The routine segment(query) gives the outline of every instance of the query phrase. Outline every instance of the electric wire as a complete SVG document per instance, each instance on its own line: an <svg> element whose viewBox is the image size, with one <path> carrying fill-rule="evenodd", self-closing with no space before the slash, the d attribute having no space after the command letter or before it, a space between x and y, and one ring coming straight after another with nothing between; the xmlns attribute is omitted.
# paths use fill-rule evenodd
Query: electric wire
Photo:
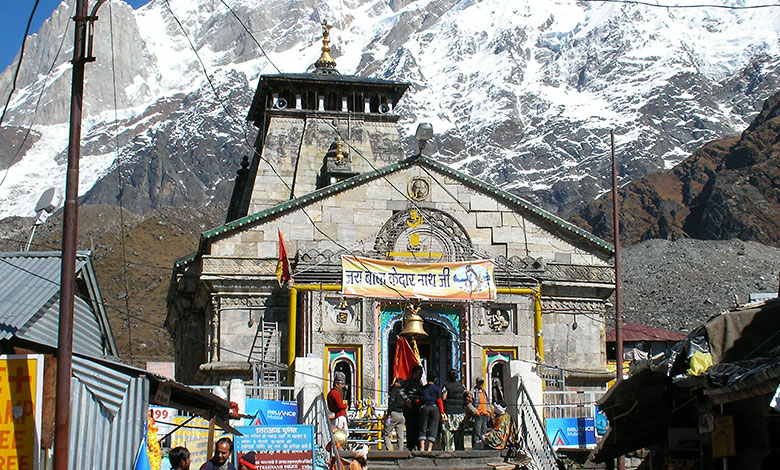
<svg viewBox="0 0 780 470"><path fill-rule="evenodd" d="M220 104L226 112L231 118L236 119L232 114L227 108L217 91L216 88L210 78L203 62L194 46L184 30L183 26L171 9L168 0L165 0L169 10L173 16L175 20L184 33L191 47L196 54L196 55L208 82L212 89ZM320 230L316 225L309 215L304 211L304 212L309 219L313 226L325 236L332 242L347 252L351 251L344 246L334 240L329 236ZM232 9L225 2L221 0L224 5L225 5L252 37L259 46L259 44L256 40L251 34L248 29L238 17ZM272 169L283 182L289 187L286 182L278 173L269 162L265 160L272 168ZM395 190L400 193L410 201L412 200L407 197L403 192L393 186ZM278 70L263 49L262 53L263 52L274 67ZM150 322L146 322L159 328L161 327ZM248 140L248 135L244 137ZM349 145L354 149L351 144L347 144ZM437 179L437 183L442 184L438 181ZM638 3L637 1L632 3ZM362 158L366 158L364 157L361 155Z"/></svg>
<svg viewBox="0 0 780 470"><path fill-rule="evenodd" d="M19 155L28 139L36 119L38 111L44 92L46 88L46 84L56 64L65 42L68 30L70 26L70 22L66 20L65 26L60 43L51 64L44 77L38 97L32 114L32 118L26 129L22 140L14 153L14 157L9 160L9 165L5 170L3 177L0 180L0 187L4 183L10 170L11 164ZM11 98L11 94L9 94L8 100L5 106L7 108ZM21 57L24 51L24 44L20 56L19 64L21 64ZM75 10L75 1L73 7ZM2 119L0 119L1 124Z"/></svg>
<svg viewBox="0 0 780 470"><path fill-rule="evenodd" d="M22 43L19 55L19 59L17 62L16 67L12 81L11 88L8 97L4 106L2 114L0 114L0 125L1 127L6 114L12 95L16 88L17 80L21 65L24 55L27 36L28 36L33 18L39 4L39 0L35 0L33 7L28 19L25 31L23 36Z"/></svg>
<svg viewBox="0 0 780 470"><path fill-rule="evenodd" d="M458 245L467 252L490 259L492 258L494 263L500 266L510 273L518 274L534 281L541 285L541 281L530 273L521 270L507 263L501 263L491 255L485 251L476 249L473 245L468 245L464 242L453 237L448 240ZM370 166L373 171L378 171L375 165L356 148L352 144L331 121L320 117L315 113L315 118L320 119L331 127L336 133L347 145L351 150L359 156ZM423 208L403 191L390 181L386 175L381 176L390 187L399 194L418 211L423 215L430 212ZM421 166L448 195L468 213L472 213L463 203L450 193L439 179L432 175L422 166ZM435 222L435 218L427 217L428 222L434 221L431 225L436 226ZM441 229L444 227L437 227Z"/></svg>
<svg viewBox="0 0 780 470"><path fill-rule="evenodd" d="M516 359L520 361L534 365L547 369L584 374L591 374L598 371L582 369L567 368L548 364L537 361L524 359ZM283 370L288 370L288 366L285 364L262 360L253 359L251 355L238 351L233 350L220 345L220 350L251 360L265 364ZM1 257L0 261L37 278L53 284L59 286L59 282L47 278L20 266L14 264ZM388 390L361 385L353 384L352 386L355 390L359 389L363 391L381 393L386 393ZM134 314L129 314L130 317L141 323L149 325L161 330L166 328L162 325L158 325L139 316ZM297 371L294 373L322 381L326 383L330 380L326 377L302 371ZM128 313L120 309L104 303L104 307L122 314ZM493 346L485 345L472 341L473 344L486 350L490 351ZM205 346L209 346L206 340L196 339ZM513 404L507 404L510 408L514 406Z"/></svg>
<svg viewBox="0 0 780 470"><path fill-rule="evenodd" d="M332 127L343 141L345 141L352 151L356 153L362 158L376 171L376 167L356 148L350 143L348 139L344 139L340 132L330 121L319 117L315 111L314 115L315 119L321 119ZM320 229L308 213L302 206L298 208L304 214L315 229L337 246L346 252L352 254L349 249L331 237ZM197 55L203 71L221 105L232 119L236 118L227 110L225 105L211 83L205 66L194 47L191 40L187 37L188 42L193 50ZM390 184L392 188L404 197L408 201L421 210L418 204L410 198L402 191L389 181L385 175L381 176ZM225 2L221 1L230 11L234 15L241 25L258 46L260 44L254 37L251 32L235 13ZM291 192L292 189L285 179L281 177L271 162L262 157L260 159L267 163L275 174ZM183 28L180 22L168 4L169 10L186 37L186 32ZM396 289L391 286L386 286L395 291L405 301L410 300ZM271 64L278 70L279 70L263 49L263 52ZM533 279L540 282L529 274L520 271L520 273ZM437 179L437 184L441 184ZM456 198L452 197L459 203ZM367 266L363 265L364 269Z"/></svg>
<svg viewBox="0 0 780 470"><path fill-rule="evenodd" d="M126 310L128 313L126 320L128 335L128 354L132 362L133 358L132 335L132 327L129 316L130 308L129 300L130 296L128 284L125 232L123 200L124 190L124 182L122 174L122 166L121 157L119 153L119 124L117 98L115 57L112 2L109 2L110 47L111 53L111 65L113 92L114 118L114 135L115 157L117 164L117 175L119 186L119 191L117 197L119 208L120 230L121 257L122 261L122 275L124 287L124 298Z"/></svg>
<svg viewBox="0 0 780 470"><path fill-rule="evenodd" d="M220 96L212 82L208 74L205 64L202 60L194 45L187 34L182 24L171 8L168 0L165 1L169 11L180 28L191 48L197 57L207 81L211 87L217 100L228 115L234 121L238 120L229 110ZM315 230L337 246L346 252L352 254L344 245L334 239L317 226L313 219L302 206L300 209L312 225ZM261 160L265 161L277 177L291 192L292 190L291 186L287 182L278 172L271 162L260 155ZM244 128L244 139L247 146L255 153L256 152L249 142L249 139ZM392 289L401 297L407 300L407 297L394 287L385 285L388 288ZM247 32L250 32L244 23L240 22ZM362 261L358 260L360 264L366 267ZM255 38L255 43L259 43Z"/></svg>

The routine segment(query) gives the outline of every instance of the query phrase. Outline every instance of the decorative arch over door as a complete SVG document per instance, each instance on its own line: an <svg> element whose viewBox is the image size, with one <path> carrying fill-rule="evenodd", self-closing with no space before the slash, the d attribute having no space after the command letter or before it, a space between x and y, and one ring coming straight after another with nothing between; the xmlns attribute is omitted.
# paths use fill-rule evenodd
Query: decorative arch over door
<svg viewBox="0 0 780 470"><path fill-rule="evenodd" d="M377 253L383 254L389 259L411 262L431 262L464 261L473 257L473 246L468 234L458 221L446 213L437 209L411 207L406 210L397 212L387 220L377 235L374 248Z"/></svg>

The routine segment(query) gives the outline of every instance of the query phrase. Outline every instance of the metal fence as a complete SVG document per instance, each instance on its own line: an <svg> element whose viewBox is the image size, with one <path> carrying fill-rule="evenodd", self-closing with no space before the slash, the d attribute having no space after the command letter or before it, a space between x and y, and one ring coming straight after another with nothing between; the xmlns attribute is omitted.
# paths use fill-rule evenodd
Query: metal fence
<svg viewBox="0 0 780 470"><path fill-rule="evenodd" d="M565 370L559 368L547 366L541 366L537 368L537 373L543 382L544 390L553 391L563 391L566 389L565 374Z"/></svg>
<svg viewBox="0 0 780 470"><path fill-rule="evenodd" d="M595 404L605 392L603 391L550 391L544 390L543 395L544 402L542 405L543 415L544 419L553 418L595 418Z"/></svg>
<svg viewBox="0 0 780 470"><path fill-rule="evenodd" d="M292 401L296 401L295 390L293 386L278 386L254 385L250 382L245 382L246 398L257 398L271 400ZM213 392L216 388L220 388L227 393L226 387L222 387L218 385L190 385L191 388Z"/></svg>

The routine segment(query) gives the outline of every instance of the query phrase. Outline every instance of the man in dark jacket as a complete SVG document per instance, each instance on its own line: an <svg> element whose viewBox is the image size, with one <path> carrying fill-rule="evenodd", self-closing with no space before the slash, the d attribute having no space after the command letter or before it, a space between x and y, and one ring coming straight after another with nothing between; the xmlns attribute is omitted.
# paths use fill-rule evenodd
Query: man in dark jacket
<svg viewBox="0 0 780 470"><path fill-rule="evenodd" d="M442 427L442 447L444 451L464 450L464 435L465 401L466 391L465 387L458 379L458 372L455 370L450 370L448 374L448 381L443 388L445 420Z"/></svg>
<svg viewBox="0 0 780 470"><path fill-rule="evenodd" d="M404 429L405 421L404 412L406 408L407 398L406 394L402 386L402 381L396 377L392 385L389 396L388 407L383 430L384 445L386 450L394 450L391 443L392 432L395 428L397 435L397 450L404 450L404 438L405 434Z"/></svg>
<svg viewBox="0 0 780 470"><path fill-rule="evenodd" d="M233 453L233 441L229 438L225 437L218 440L215 445L215 450L212 459L208 461L200 467L200 470L236 470L234 465L228 461Z"/></svg>
<svg viewBox="0 0 780 470"><path fill-rule="evenodd" d="M407 405L404 411L404 416L406 424L406 434L407 450L415 450L419 444L420 420L420 413L419 402L422 390L422 385L421 381L423 370L421 365L416 365L411 369L410 376L403 384L403 388L407 398Z"/></svg>

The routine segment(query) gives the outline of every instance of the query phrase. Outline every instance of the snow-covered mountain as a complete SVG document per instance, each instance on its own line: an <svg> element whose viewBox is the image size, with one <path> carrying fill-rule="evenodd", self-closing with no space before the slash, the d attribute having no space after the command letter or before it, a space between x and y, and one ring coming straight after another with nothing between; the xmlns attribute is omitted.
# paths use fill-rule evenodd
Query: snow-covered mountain
<svg viewBox="0 0 780 470"><path fill-rule="evenodd" d="M250 153L255 131L244 119L260 73L305 72L319 56L321 26L310 19L315 10L332 25L331 48L341 73L407 81L413 84L398 108L402 135L411 136L418 122L433 122L437 142L425 150L456 168L509 190L564 215L603 192L609 183L610 129L614 131L623 182L662 168L670 168L706 142L742 132L780 82L780 9L666 8L629 4L556 0L210 0L156 0L136 11L120 1L112 0L99 9L94 50L96 61L87 65L80 189L86 201L115 203L120 192L118 163L123 173L122 200L125 206L141 210L163 206L200 205L227 199L241 157ZM17 86L0 137L0 217L31 214L40 193L51 184L64 188L72 48L73 0L66 0L28 42ZM741 7L772 3L767 0L712 0L723 6ZM9 95L13 65L0 74L0 98ZM696 5L696 0L667 0L677 5ZM32 133L21 148L23 133L32 122Z"/></svg>

